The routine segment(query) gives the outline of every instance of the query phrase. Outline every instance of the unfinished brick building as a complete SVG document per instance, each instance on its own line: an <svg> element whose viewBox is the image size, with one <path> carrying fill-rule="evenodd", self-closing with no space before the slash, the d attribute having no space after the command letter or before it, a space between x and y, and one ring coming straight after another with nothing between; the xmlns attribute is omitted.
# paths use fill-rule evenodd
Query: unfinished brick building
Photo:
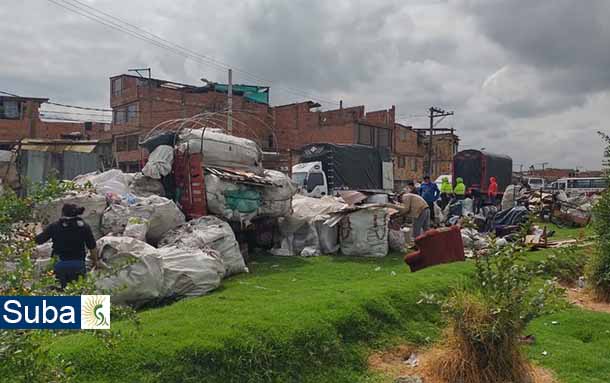
<svg viewBox="0 0 610 383"><path fill-rule="evenodd" d="M46 98L0 96L0 149L10 149L16 145L24 138L49 139L71 138L76 139L84 138L95 139L110 138L110 125L96 122L61 121L48 121L41 118L39 110L42 105L50 100Z"/></svg>

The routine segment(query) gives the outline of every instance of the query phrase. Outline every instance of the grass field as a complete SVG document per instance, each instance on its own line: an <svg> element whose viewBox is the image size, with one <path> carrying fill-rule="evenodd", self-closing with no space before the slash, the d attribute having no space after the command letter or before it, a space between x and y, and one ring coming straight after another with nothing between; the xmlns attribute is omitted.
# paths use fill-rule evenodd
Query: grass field
<svg viewBox="0 0 610 383"><path fill-rule="evenodd" d="M141 313L141 329L137 332L131 323L113 323L113 331L121 331L122 336L115 349L107 350L93 336L81 333L57 338L51 344L52 351L73 363L81 381L96 382L360 382L377 379L368 373L365 361L369 350L397 340L425 344L438 339L442 325L437 307L417 304L422 292L443 294L460 283L473 269L471 262L439 266L411 274L399 255L391 255L382 259L362 259L342 257L288 258L257 256L250 266L252 273L225 280L221 289L207 296L184 300L165 307L147 310ZM562 382L610 382L610 315L593 313L572 309L536 320L529 329L538 339L536 345L528 348L530 358L556 372ZM532 259L542 259L549 250L532 253ZM577 231L562 231L561 237L576 236ZM555 319L559 325L549 325Z"/></svg>

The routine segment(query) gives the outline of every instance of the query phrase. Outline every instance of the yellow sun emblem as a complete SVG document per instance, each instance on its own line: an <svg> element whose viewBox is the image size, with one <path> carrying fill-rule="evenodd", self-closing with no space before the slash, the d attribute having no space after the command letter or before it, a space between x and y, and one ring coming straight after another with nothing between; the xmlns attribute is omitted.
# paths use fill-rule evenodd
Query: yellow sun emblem
<svg viewBox="0 0 610 383"><path fill-rule="evenodd" d="M93 297L87 300L82 310L83 314L83 318L86 322L87 325L92 327L107 326L109 318L106 318L103 312L104 297L102 296Z"/></svg>

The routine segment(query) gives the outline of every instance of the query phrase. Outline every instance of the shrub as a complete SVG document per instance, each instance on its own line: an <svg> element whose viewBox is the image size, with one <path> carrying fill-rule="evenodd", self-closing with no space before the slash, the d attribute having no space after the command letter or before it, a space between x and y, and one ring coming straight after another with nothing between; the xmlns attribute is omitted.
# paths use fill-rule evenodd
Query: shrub
<svg viewBox="0 0 610 383"><path fill-rule="evenodd" d="M460 288L450 295L443 305L442 310L449 323L446 333L445 342L431 362L430 368L442 381L469 383L492 383L531 382L531 370L519 347L519 336L531 320L547 310L546 303L549 297L558 294L553 281L547 281L540 287L534 286L535 272L523 262L524 248L517 243L501 248L494 247L487 257L476 258L476 271L474 280L469 284L470 288Z"/></svg>
<svg viewBox="0 0 610 383"><path fill-rule="evenodd" d="M577 281L584 273L588 257L583 251L577 251L576 245L563 248L557 249L544 260L536 265L536 270L538 274L545 275L557 278L560 283L571 285Z"/></svg>
<svg viewBox="0 0 610 383"><path fill-rule="evenodd" d="M38 296L96 294L94 277L90 274L68 285L64 291L58 291L56 281L52 273L35 274L32 256L35 248L34 235L33 205L58 197L65 192L75 188L74 184L59 182L53 179L43 184L34 186L29 197L21 198L9 190L0 195L0 295ZM70 364L60 358L51 356L45 346L45 341L51 336L63 334L61 331L21 330L0 330L0 376L9 378L11 382L26 382L30 383L47 382L72 382L73 372ZM113 331L92 331L94 336L98 337L106 347L113 347L120 334ZM129 308L113 305L111 315L114 320L124 318L137 320L134 311ZM117 270L111 270L107 273L112 273Z"/></svg>
<svg viewBox="0 0 610 383"><path fill-rule="evenodd" d="M610 191L606 190L602 195L593 208L593 227L597 234L597 248L590 258L586 268L586 276L595 298L602 301L610 302L610 225L607 224L610 222ZM610 181L610 137L603 133L599 132L603 139L607 145L604 154L604 166L606 173L606 178Z"/></svg>

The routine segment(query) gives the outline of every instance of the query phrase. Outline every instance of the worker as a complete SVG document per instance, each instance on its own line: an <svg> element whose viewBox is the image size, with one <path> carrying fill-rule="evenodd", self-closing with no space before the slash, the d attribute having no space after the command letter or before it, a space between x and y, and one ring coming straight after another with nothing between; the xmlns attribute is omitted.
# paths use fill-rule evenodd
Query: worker
<svg viewBox="0 0 610 383"><path fill-rule="evenodd" d="M496 199L498 192L498 185L495 177L490 177L489 181L488 194L488 199L490 204L495 206L496 204Z"/></svg>
<svg viewBox="0 0 610 383"><path fill-rule="evenodd" d="M399 214L409 217L413 220L413 238L416 238L430 228L430 209L428 203L422 197L417 194L411 193L405 193L402 197L402 208Z"/></svg>
<svg viewBox="0 0 610 383"><path fill-rule="evenodd" d="M440 208L443 209L448 205L452 197L453 193L453 188L450 182L449 181L448 177L443 177L440 189L440 197L441 199Z"/></svg>
<svg viewBox="0 0 610 383"><path fill-rule="evenodd" d="M430 219L433 223L435 219L434 208L434 204L439 197L440 196L440 192L436 183L433 183L428 175L424 176L424 181L420 188L420 194L422 197L428 204L430 211Z"/></svg>
<svg viewBox="0 0 610 383"><path fill-rule="evenodd" d="M98 265L98 260L96 246L96 242L90 227L81 217L85 209L74 204L64 204L62 208L62 217L44 228L43 232L36 236L35 241L38 245L45 243L49 240L53 240L52 255L59 258L54 267L55 276L60 283L62 290L69 283L76 280L81 276L85 276L86 272L86 267L85 263L86 253L85 248L89 249L94 269Z"/></svg>
<svg viewBox="0 0 610 383"><path fill-rule="evenodd" d="M455 186L453 191L456 197L456 199L461 200L465 199L466 187L464 183L463 178L457 176L456 181L456 186Z"/></svg>

